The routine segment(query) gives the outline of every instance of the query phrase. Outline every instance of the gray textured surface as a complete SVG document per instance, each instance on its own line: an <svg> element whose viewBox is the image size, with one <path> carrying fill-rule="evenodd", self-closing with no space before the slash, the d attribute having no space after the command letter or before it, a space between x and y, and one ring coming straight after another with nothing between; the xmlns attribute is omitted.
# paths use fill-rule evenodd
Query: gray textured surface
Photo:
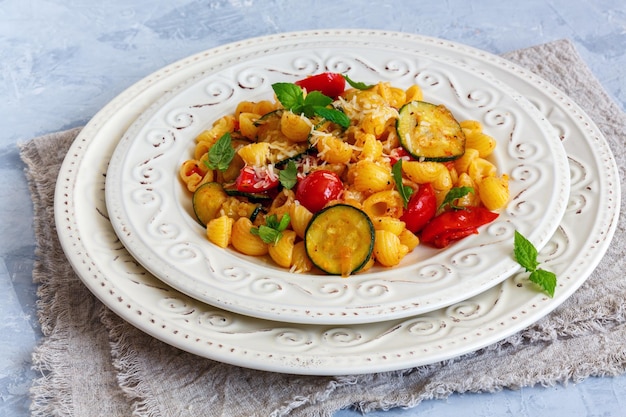
<svg viewBox="0 0 626 417"><path fill-rule="evenodd" d="M454 1L419 4L405 1L379 2L375 8L358 1L311 1L303 12L301 5L287 1L120 1L98 2L86 0L71 1L1 0L0 5L0 119L4 128L0 137L0 260L1 321L0 344L0 416L27 415L27 392L33 373L30 369L30 352L39 335L35 312L35 286L31 282L34 245L32 226L32 209L16 141L86 123L95 112L131 84L166 64L204 49L253 36L302 29L353 27L395 30L440 37L462 42L497 54L561 38L570 38L597 78L622 108L626 107L626 3L615 1L590 2L579 0L509 2L501 1ZM377 415L513 415L518 416L623 415L626 377L589 380L569 387L529 388L492 394L469 394L452 396L449 400L422 403L416 410L373 413ZM345 416L354 414L346 411L338 414Z"/></svg>

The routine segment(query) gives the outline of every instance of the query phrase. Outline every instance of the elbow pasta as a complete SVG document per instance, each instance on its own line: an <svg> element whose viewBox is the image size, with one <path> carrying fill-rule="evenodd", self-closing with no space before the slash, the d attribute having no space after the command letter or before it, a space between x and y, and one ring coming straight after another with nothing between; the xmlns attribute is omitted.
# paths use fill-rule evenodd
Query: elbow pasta
<svg viewBox="0 0 626 417"><path fill-rule="evenodd" d="M357 207L369 216L375 229L372 255L360 271L369 270L372 266L394 267L420 244L419 234L411 233L401 219L406 206L395 182L392 167L397 160L402 159L402 184L416 190L423 184L431 184L440 205L451 188L470 187L473 191L454 201L455 208L481 206L493 211L504 208L509 200L508 178L506 174L497 175L497 167L488 159L496 146L496 140L485 132L480 122L473 120L460 121L459 125L465 137L465 153L452 162L438 162L417 160L404 155L395 129L399 108L411 101L424 99L420 86L414 85L405 90L381 82L365 90L348 88L332 104L351 119L348 128L340 128L337 124L319 117L306 117L283 108L279 101L240 102L233 113L220 118L196 137L193 157L180 165L179 176L186 189L192 193L205 182L220 182L226 189L238 181L243 167L253 167L256 172L264 172L276 181L288 160L296 163L298 180L317 170L328 170L340 175L344 188L338 199L327 204L343 203ZM220 248L231 247L244 254L254 256L269 256L277 265L299 274L316 270L306 252L304 236L314 214L296 199L294 191L285 188L279 192L261 194L263 198L243 193L221 197L218 214L205 225L208 240ZM209 169L208 154L217 141L226 133L231 135L235 156L227 170ZM267 219L274 214L279 220L288 215L290 220L277 241L267 243L251 230L266 224Z"/></svg>

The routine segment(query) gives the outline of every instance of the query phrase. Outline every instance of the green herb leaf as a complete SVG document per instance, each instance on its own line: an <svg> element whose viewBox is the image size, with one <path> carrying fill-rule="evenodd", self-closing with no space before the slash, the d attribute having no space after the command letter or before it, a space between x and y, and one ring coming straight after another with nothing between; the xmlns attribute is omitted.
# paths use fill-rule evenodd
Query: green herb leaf
<svg viewBox="0 0 626 417"><path fill-rule="evenodd" d="M276 230L278 230L280 232L284 231L289 225L291 220L289 214L284 214L281 219L276 228Z"/></svg>
<svg viewBox="0 0 626 417"><path fill-rule="evenodd" d="M344 113L342 111L331 108L322 107L316 106L314 109L315 114L323 118L344 128L350 127L350 118Z"/></svg>
<svg viewBox="0 0 626 417"><path fill-rule="evenodd" d="M350 127L350 119L343 112L333 108L327 108L334 100L318 91L312 91L305 96L301 87L291 83L274 83L272 87L278 99L285 109L289 110L297 114L302 114L310 118L317 115L327 120L337 124L344 128Z"/></svg>
<svg viewBox="0 0 626 417"><path fill-rule="evenodd" d="M318 91L310 91L306 96L303 103L304 107L304 112L307 117L312 117L316 107L325 107L332 103L333 99L329 97Z"/></svg>
<svg viewBox="0 0 626 417"><path fill-rule="evenodd" d="M449 204L451 208L456 209L460 209L464 208L454 205L454 201L465 196L470 193L475 193L474 187L463 186L461 187L455 187L449 190L447 194L439 208L442 209Z"/></svg>
<svg viewBox="0 0 626 417"><path fill-rule="evenodd" d="M275 244L279 241L282 236L282 233L272 228L265 225L262 225L257 228L252 228L250 231L251 233L259 236L263 242L270 244Z"/></svg>
<svg viewBox="0 0 626 417"><path fill-rule="evenodd" d="M515 231L514 240L514 255L517 262L528 272L532 272L536 270L539 264L537 260L537 251L533 244L520 233L517 231Z"/></svg>
<svg viewBox="0 0 626 417"><path fill-rule="evenodd" d="M229 166L235 154L235 151L231 144L231 136L229 132L227 132L208 150L208 162L205 163L209 169L217 169L224 172Z"/></svg>
<svg viewBox="0 0 626 417"><path fill-rule="evenodd" d="M556 275L552 272L541 269L537 269L530 274L529 280L540 286L550 297L554 296L557 280Z"/></svg>
<svg viewBox="0 0 626 417"><path fill-rule="evenodd" d="M514 254L517 262L529 272L530 272L529 279L532 282L536 284L552 298L556 289L557 279L556 275L552 272L537 268L540 264L537 260L538 252L532 243L517 231L515 231L514 242Z"/></svg>
<svg viewBox="0 0 626 417"><path fill-rule="evenodd" d="M257 228L253 227L250 231L252 234L257 235L267 244L276 244L282 238L282 233L289 225L291 219L288 214L284 214L280 221L278 221L277 217L274 213L266 218L266 225L262 225Z"/></svg>
<svg viewBox="0 0 626 417"><path fill-rule="evenodd" d="M278 227L279 223L278 218L276 214L272 214L266 218L266 225L271 228L275 229Z"/></svg>
<svg viewBox="0 0 626 417"><path fill-rule="evenodd" d="M287 164L286 168L279 172L279 180L282 186L287 189L292 189L296 185L297 181L297 169L296 165L293 160L289 160Z"/></svg>
<svg viewBox="0 0 626 417"><path fill-rule="evenodd" d="M357 82L350 79L348 75L342 74L343 78L348 82L348 84L354 88L361 90L366 90L371 88L375 86L376 85L369 85L362 82Z"/></svg>
<svg viewBox="0 0 626 417"><path fill-rule="evenodd" d="M407 208L409 200L414 190L410 187L403 184L402 179L402 158L394 164L392 168L392 172L396 187L402 198L403 202L404 208Z"/></svg>
<svg viewBox="0 0 626 417"><path fill-rule="evenodd" d="M305 102L303 90L298 86L292 83L274 83L272 86L273 90L283 107L295 113L300 114Z"/></svg>

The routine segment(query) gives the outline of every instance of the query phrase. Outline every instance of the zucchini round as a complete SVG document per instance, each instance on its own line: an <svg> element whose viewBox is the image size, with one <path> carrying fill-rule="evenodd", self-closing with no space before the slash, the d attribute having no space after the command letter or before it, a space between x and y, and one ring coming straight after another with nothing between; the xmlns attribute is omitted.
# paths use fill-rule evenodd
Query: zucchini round
<svg viewBox="0 0 626 417"><path fill-rule="evenodd" d="M216 182L207 182L196 189L192 198L192 203L194 212L199 223L206 226L210 220L216 218L223 203L227 200L227 196L221 184Z"/></svg>
<svg viewBox="0 0 626 417"><path fill-rule="evenodd" d="M261 203L268 203L272 201L274 197L267 192L259 192L257 193L241 191L237 190L236 188L224 187L224 191L228 196L241 197L246 197L250 202Z"/></svg>
<svg viewBox="0 0 626 417"><path fill-rule="evenodd" d="M305 231L304 242L307 255L313 264L322 271L332 275L348 276L364 267L370 259L374 247L375 229L368 215L358 208L345 204L338 204L324 208L313 216Z"/></svg>
<svg viewBox="0 0 626 417"><path fill-rule="evenodd" d="M284 110L282 109L277 109L272 111L271 111L263 115L258 119L254 122L254 125L258 127L269 122L270 120L275 119L280 119Z"/></svg>
<svg viewBox="0 0 626 417"><path fill-rule="evenodd" d="M396 128L401 145L406 151L418 160L427 161L444 162L454 160L462 156L465 151L465 136L460 125L449 110L444 106L421 101L411 101L400 108Z"/></svg>
<svg viewBox="0 0 626 417"><path fill-rule="evenodd" d="M250 221L253 223L254 223L259 215L259 214L264 213L266 212L265 208L261 205L258 205L253 211L249 217Z"/></svg>

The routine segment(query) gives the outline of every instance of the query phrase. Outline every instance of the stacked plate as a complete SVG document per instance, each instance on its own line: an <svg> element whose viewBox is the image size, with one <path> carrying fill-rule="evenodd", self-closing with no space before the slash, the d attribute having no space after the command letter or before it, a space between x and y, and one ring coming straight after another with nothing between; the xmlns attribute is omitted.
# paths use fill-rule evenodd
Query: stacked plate
<svg viewBox="0 0 626 417"><path fill-rule="evenodd" d="M55 198L56 220L62 246L80 278L97 297L128 322L163 341L203 357L256 369L303 374L352 374L400 369L439 361L482 348L528 326L559 306L584 282L604 254L614 232L619 206L617 166L598 128L568 97L541 79L499 57L456 43L401 33L347 30L341 31L289 33L248 40L199 53L152 74L117 97L92 119L73 144L60 171ZM353 79L368 82L388 81L395 86L421 85L426 100L444 104L460 119L477 119L498 142L493 159L499 170L510 175L511 201L499 218L476 234L439 251L420 246L395 269L374 269L348 278L290 273L262 260L215 247L206 240L204 227L198 225L177 174L179 165L192 154L195 137L218 118L233 111L238 102L272 98L272 82L290 82L321 71L345 72ZM558 286L552 299L531 284L513 257L513 231L520 231L540 250L542 266L558 274Z"/></svg>

